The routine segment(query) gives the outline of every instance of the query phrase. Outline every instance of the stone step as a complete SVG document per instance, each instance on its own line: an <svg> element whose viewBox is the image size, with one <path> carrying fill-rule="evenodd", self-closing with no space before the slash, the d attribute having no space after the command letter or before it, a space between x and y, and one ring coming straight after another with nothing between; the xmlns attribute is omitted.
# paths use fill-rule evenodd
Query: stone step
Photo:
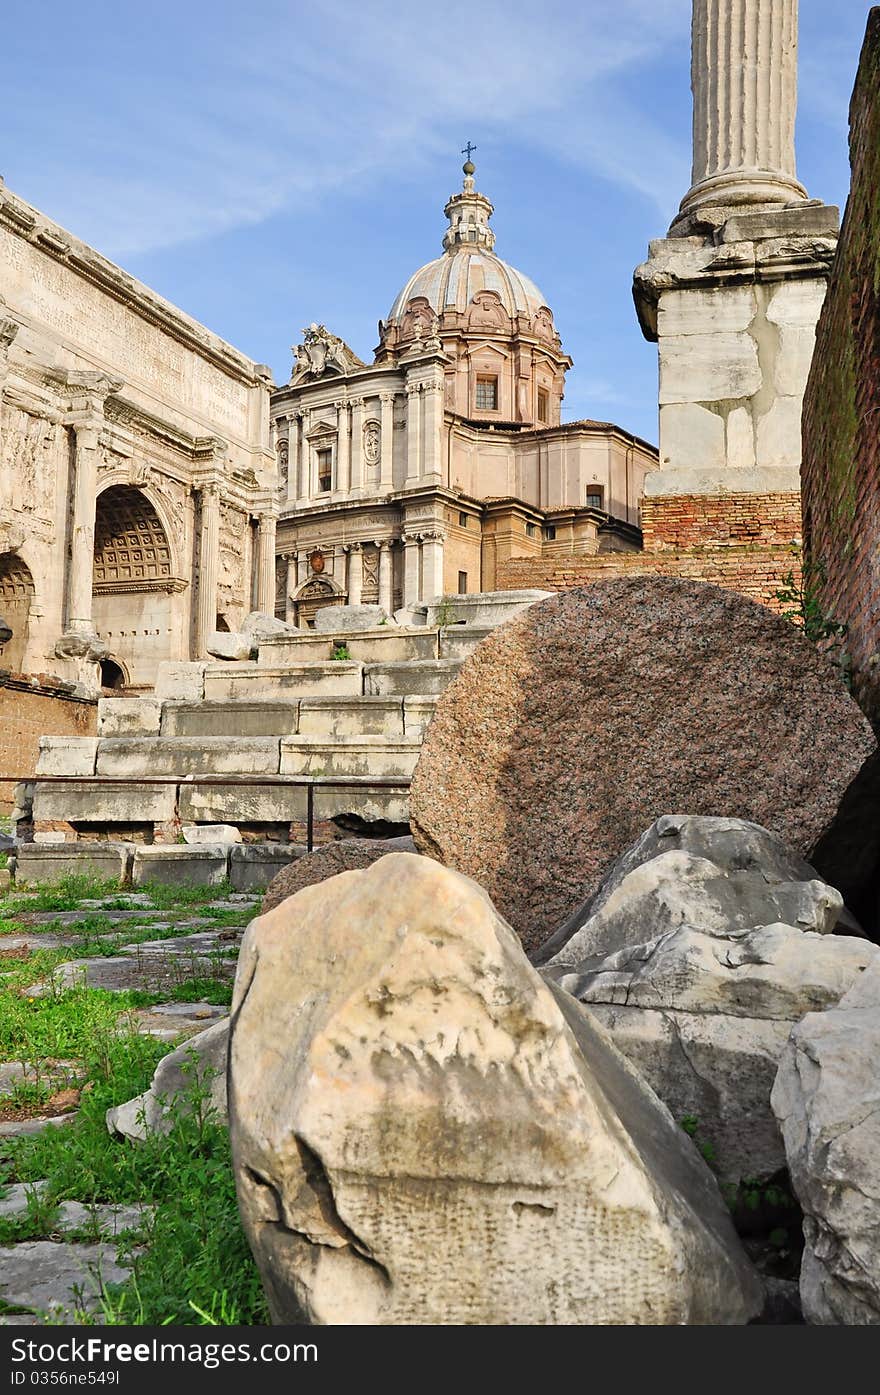
<svg viewBox="0 0 880 1395"><path fill-rule="evenodd" d="M328 778L365 778L381 779L401 777L409 780L415 767L421 746L420 738L390 740L383 736L366 736L338 742L317 737L299 736L281 740L281 773L300 776L322 776Z"/></svg>
<svg viewBox="0 0 880 1395"><path fill-rule="evenodd" d="M237 737L233 742L226 736L200 737L161 737L112 738L99 740L96 767L96 775L120 777L179 776L218 774L273 774L279 771L279 738Z"/></svg>
<svg viewBox="0 0 880 1395"><path fill-rule="evenodd" d="M359 696L363 691L363 665L357 662L341 660L326 662L305 662L272 667L249 662L210 666L204 672L204 700L253 700L256 692L264 701L314 696Z"/></svg>
<svg viewBox="0 0 880 1395"><path fill-rule="evenodd" d="M344 646L353 660L365 663L402 661L440 657L440 631L421 627L415 629L387 626L371 630L332 634L305 631L300 635L275 637L262 643L259 649L259 664L271 667L281 667L311 661L330 661L335 650Z"/></svg>
<svg viewBox="0 0 880 1395"><path fill-rule="evenodd" d="M304 786L262 785L202 785L195 782L180 787L179 802L180 817L185 820L209 822L222 818L227 822L242 825L305 822L307 815L307 792ZM314 816L317 821L328 820L343 814L353 814L368 821L381 820L405 824L409 817L407 792L376 789L369 778L357 779L353 788L338 790L315 785Z"/></svg>
<svg viewBox="0 0 880 1395"><path fill-rule="evenodd" d="M298 730L300 705L300 699L293 697L285 700L275 701L258 699L216 700L200 702L166 702L161 705L161 733L163 738L170 737L203 738L278 737L296 734Z"/></svg>
<svg viewBox="0 0 880 1395"><path fill-rule="evenodd" d="M367 665L364 671L364 690L366 694L383 695L440 695L459 671L461 660L437 659Z"/></svg>

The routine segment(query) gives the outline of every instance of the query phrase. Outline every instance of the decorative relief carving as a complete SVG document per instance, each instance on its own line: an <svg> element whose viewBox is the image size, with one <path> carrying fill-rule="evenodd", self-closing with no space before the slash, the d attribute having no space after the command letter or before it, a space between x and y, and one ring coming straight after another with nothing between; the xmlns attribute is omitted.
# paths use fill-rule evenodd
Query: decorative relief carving
<svg viewBox="0 0 880 1395"><path fill-rule="evenodd" d="M468 314L468 328L474 329L509 331L510 319L497 293L493 291L480 291L473 298Z"/></svg>
<svg viewBox="0 0 880 1395"><path fill-rule="evenodd" d="M286 495L288 483L289 463L289 443L287 439L282 439L277 446L278 476L278 485L279 491Z"/></svg>
<svg viewBox="0 0 880 1395"><path fill-rule="evenodd" d="M409 302L401 322L400 333L401 340L434 341L438 339L439 321L438 317L425 297L417 297Z"/></svg>
<svg viewBox="0 0 880 1395"><path fill-rule="evenodd" d="M217 576L218 596L218 611L223 612L231 606L240 605L245 595L244 572L248 526L247 513L222 500L219 507L218 572Z"/></svg>
<svg viewBox="0 0 880 1395"><path fill-rule="evenodd" d="M135 585L158 589L172 581L171 554L161 521L146 496L131 486L112 486L100 495L96 509L94 563L94 588L99 593L109 593Z"/></svg>
<svg viewBox="0 0 880 1395"><path fill-rule="evenodd" d="M303 343L293 348L295 356L291 384L295 385L310 379L318 379L326 375L345 375L365 365L343 340L332 334L322 325L313 323L303 330Z"/></svg>
<svg viewBox="0 0 880 1395"><path fill-rule="evenodd" d="M381 431L380 424L375 421L369 421L364 425L363 438L363 455L365 463L369 466L375 466L379 464L381 452Z"/></svg>
<svg viewBox="0 0 880 1395"><path fill-rule="evenodd" d="M534 318L533 325L533 333L539 338L549 342L554 342L557 337L553 323L552 314L548 307L544 306L539 309Z"/></svg>
<svg viewBox="0 0 880 1395"><path fill-rule="evenodd" d="M2 440L0 444L0 459L10 479L12 497L18 510L29 513L51 514L54 496L56 427L49 421L6 402L4 409Z"/></svg>

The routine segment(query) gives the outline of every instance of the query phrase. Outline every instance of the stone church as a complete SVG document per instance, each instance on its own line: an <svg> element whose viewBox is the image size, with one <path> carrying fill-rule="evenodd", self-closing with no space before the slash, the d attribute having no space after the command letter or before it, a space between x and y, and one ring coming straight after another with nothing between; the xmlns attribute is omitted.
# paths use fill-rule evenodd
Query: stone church
<svg viewBox="0 0 880 1395"><path fill-rule="evenodd" d="M640 546L639 509L646 474L658 466L654 448L615 425L592 421L561 422L566 371L571 367L544 296L530 279L496 256L491 201L476 189L471 159L465 163L463 189L447 201L443 254L417 270L398 293L385 320L372 364L366 364L322 325L311 325L296 349L291 381L271 394L280 481L277 614L303 626L311 626L317 608L330 604L379 603L389 615L442 595L494 590L499 564L513 558L635 550Z"/></svg>

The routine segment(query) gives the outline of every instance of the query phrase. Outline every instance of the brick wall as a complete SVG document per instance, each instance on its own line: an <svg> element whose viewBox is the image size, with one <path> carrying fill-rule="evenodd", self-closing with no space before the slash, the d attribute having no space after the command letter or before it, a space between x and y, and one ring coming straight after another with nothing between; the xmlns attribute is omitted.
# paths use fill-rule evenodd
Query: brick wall
<svg viewBox="0 0 880 1395"><path fill-rule="evenodd" d="M801 495L794 493L757 495L750 494L644 497L641 506L641 524L646 551L701 547L740 547L758 544L770 546L801 543Z"/></svg>
<svg viewBox="0 0 880 1395"><path fill-rule="evenodd" d="M784 588L789 573L799 580L800 570L799 550L788 547L727 547L590 556L583 555L552 559L510 559L499 570L499 589L535 588L558 591L620 576L655 575L710 582L747 596L777 611L786 609L775 593Z"/></svg>
<svg viewBox="0 0 880 1395"><path fill-rule="evenodd" d="M42 735L95 735L97 730L97 701L71 697L68 686L46 675L35 677L0 673L0 812L8 813L13 805L14 783L2 779L5 774L30 774L34 772L39 751L39 740Z"/></svg>
<svg viewBox="0 0 880 1395"><path fill-rule="evenodd" d="M880 7L871 10L850 112L850 147L852 186L829 290L817 331L817 345L804 403L802 479L805 545L814 585L827 615L847 627L842 643L852 662L855 694L869 717L880 722Z"/></svg>

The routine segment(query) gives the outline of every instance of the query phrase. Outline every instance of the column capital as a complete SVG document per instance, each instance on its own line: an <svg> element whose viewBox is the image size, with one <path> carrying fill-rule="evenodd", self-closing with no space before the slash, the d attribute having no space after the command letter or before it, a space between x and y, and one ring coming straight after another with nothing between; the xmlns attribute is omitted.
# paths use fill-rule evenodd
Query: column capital
<svg viewBox="0 0 880 1395"><path fill-rule="evenodd" d="M364 409L366 399L363 397L353 397L349 399L349 405L354 409Z"/></svg>
<svg viewBox="0 0 880 1395"><path fill-rule="evenodd" d="M385 390L379 393L380 401L384 405L393 404L394 399L397 394L392 391Z"/></svg>

